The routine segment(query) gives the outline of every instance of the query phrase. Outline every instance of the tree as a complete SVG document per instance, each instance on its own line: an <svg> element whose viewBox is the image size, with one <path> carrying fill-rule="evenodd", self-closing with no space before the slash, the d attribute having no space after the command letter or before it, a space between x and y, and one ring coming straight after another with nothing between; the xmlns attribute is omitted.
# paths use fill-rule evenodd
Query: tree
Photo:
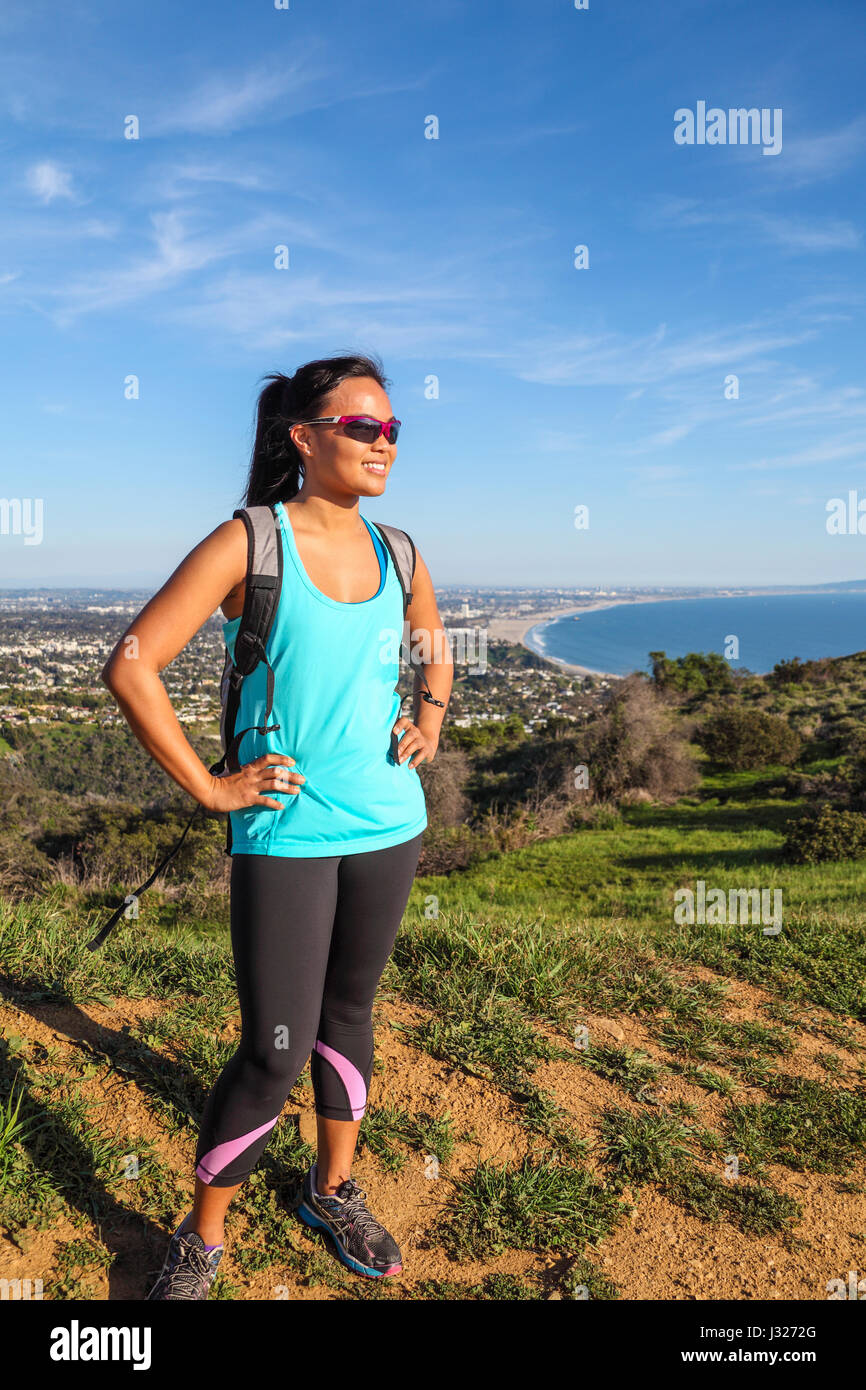
<svg viewBox="0 0 866 1390"><path fill-rule="evenodd" d="M719 653L692 652L683 657L667 658L663 650L648 653L652 664L652 680L658 689L700 694L712 692L723 693L734 689L734 676L726 659Z"/></svg>

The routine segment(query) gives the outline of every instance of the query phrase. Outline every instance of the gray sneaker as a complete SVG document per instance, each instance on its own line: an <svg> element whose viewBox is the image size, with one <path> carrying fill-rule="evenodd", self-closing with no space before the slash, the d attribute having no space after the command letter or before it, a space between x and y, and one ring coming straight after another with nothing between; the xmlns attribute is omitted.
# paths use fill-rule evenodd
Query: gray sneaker
<svg viewBox="0 0 866 1390"><path fill-rule="evenodd" d="M162 1269L153 1287L147 1296L147 1300L207 1300L224 1248L222 1244L208 1253L205 1243L197 1232L176 1232L171 1237Z"/></svg>
<svg viewBox="0 0 866 1390"><path fill-rule="evenodd" d="M352 1178L344 1180L333 1195L319 1195L315 1187L317 1171L315 1163L304 1176L301 1199L295 1213L307 1226L323 1230L332 1242L338 1258L354 1272L370 1277L394 1276L402 1271L402 1255L393 1237L371 1214L365 1203L366 1194Z"/></svg>

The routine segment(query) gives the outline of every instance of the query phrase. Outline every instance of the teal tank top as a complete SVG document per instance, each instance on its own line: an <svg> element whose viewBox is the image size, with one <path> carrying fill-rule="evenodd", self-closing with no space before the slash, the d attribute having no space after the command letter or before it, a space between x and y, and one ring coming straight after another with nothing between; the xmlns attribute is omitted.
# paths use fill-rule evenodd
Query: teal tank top
<svg viewBox="0 0 866 1390"><path fill-rule="evenodd" d="M280 730L263 735L253 729L242 738L238 754L242 765L271 750L296 759L293 768L307 778L296 794L268 788L264 794L284 804L281 811L257 805L231 812L232 853L320 857L367 851L398 844L419 834L427 825L425 798L418 771L391 758L391 730L400 713L399 657L403 628L402 588L389 553L372 525L363 518L379 558L380 582L376 595L362 602L338 602L316 589L303 567L285 505L276 503L283 557L282 588L266 651L274 673L274 703L269 723L279 723ZM236 729L265 723L267 666L262 662L243 682ZM223 623L224 642L233 656L239 617Z"/></svg>

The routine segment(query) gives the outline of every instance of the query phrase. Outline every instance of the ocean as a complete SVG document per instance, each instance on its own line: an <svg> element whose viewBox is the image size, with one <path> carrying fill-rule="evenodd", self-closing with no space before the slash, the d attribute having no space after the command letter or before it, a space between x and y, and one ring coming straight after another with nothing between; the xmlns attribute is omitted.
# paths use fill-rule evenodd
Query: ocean
<svg viewBox="0 0 866 1390"><path fill-rule="evenodd" d="M600 672L623 676L635 670L650 671L649 651L662 650L669 657L684 656L690 651L717 652L725 656L732 637L737 639L736 656L729 659L731 667L764 674L782 659L810 659L851 654L866 649L866 592L852 593L815 593L684 599L624 604L537 624L526 635L525 644L537 653Z"/></svg>

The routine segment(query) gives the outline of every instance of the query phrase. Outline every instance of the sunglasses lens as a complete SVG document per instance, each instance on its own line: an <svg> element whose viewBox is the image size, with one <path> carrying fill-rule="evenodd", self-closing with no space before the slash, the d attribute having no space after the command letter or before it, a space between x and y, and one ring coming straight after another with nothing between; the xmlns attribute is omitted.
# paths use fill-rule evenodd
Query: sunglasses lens
<svg viewBox="0 0 866 1390"><path fill-rule="evenodd" d="M371 421L356 420L345 423L346 432L352 437L361 442L370 443L377 439L380 429L378 423Z"/></svg>
<svg viewBox="0 0 866 1390"><path fill-rule="evenodd" d="M347 422L345 426L347 434L361 442L372 443L378 438L381 431L381 427L378 421L360 419ZM399 424L395 422L386 423L385 435L389 443L395 443L399 432Z"/></svg>

